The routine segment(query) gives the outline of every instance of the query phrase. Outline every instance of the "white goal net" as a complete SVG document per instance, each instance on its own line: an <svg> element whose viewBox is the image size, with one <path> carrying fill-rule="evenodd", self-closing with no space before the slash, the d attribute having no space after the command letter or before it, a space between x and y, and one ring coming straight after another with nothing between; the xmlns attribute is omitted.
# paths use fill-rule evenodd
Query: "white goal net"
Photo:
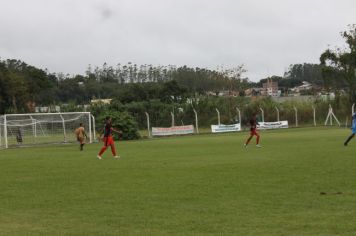
<svg viewBox="0 0 356 236"><path fill-rule="evenodd" d="M4 148L20 146L24 146L55 143L67 143L76 141L76 137L74 133L75 129L79 127L80 123L84 125L90 144L95 136L95 121L93 116L88 112L72 112L70 113L44 113L22 114L9 114L0 116L0 148Z"/></svg>

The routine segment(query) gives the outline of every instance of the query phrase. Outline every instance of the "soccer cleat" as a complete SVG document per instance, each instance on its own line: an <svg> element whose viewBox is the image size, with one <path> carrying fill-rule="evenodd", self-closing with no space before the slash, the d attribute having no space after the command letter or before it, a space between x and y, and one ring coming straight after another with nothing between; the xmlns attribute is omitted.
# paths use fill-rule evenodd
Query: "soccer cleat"
<svg viewBox="0 0 356 236"><path fill-rule="evenodd" d="M116 159L120 159L120 156L117 155L113 157Z"/></svg>
<svg viewBox="0 0 356 236"><path fill-rule="evenodd" d="M344 145L345 146L349 145L345 142Z"/></svg>
<svg viewBox="0 0 356 236"><path fill-rule="evenodd" d="M258 144L256 146L257 148L261 148L262 146Z"/></svg>
<svg viewBox="0 0 356 236"><path fill-rule="evenodd" d="M103 158L99 155L97 155L97 158L100 160Z"/></svg>

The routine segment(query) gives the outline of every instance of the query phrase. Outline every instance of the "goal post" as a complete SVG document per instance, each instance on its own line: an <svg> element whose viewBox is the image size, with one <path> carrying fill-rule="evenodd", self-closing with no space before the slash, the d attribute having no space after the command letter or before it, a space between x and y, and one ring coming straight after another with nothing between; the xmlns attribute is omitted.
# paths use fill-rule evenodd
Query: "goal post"
<svg viewBox="0 0 356 236"><path fill-rule="evenodd" d="M20 146L25 146L45 144L56 143L71 143L77 141L74 132L77 127L82 123L84 124L85 130L88 137L88 142L92 143L95 137L95 124L92 123L96 121L90 112L69 112L67 113L42 113L20 114L8 114L0 116L0 148L4 148Z"/></svg>

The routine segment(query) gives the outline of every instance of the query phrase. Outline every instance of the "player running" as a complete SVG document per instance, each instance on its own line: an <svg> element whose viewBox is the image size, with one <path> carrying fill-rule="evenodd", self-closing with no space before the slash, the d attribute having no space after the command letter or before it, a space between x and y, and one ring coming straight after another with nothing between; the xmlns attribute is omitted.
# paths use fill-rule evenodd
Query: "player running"
<svg viewBox="0 0 356 236"><path fill-rule="evenodd" d="M352 133L347 139L344 143L344 146L347 146L349 141L353 138L354 138L354 137L356 133L356 114L355 112L352 116L352 128L351 126Z"/></svg>
<svg viewBox="0 0 356 236"><path fill-rule="evenodd" d="M83 151L83 146L85 145L85 141L84 136L87 139L88 138L85 131L84 124L82 123L80 123L80 125L75 131L75 135L76 133L77 140L80 144L80 151Z"/></svg>
<svg viewBox="0 0 356 236"><path fill-rule="evenodd" d="M114 158L121 158L116 153L114 141L112 134L114 132L120 134L120 131L116 130L112 127L112 118L109 116L106 117L105 125L101 133L104 132L103 135L103 140L104 144L99 153L97 156L98 159L102 159L102 155L106 150L108 147L109 145L111 148L112 154Z"/></svg>
<svg viewBox="0 0 356 236"><path fill-rule="evenodd" d="M253 115L249 122L250 124L250 136L244 144L245 149L253 137L254 136L256 136L256 147L260 148L261 146L259 144L260 136L257 131L257 127L258 123L256 119L256 113L253 113Z"/></svg>

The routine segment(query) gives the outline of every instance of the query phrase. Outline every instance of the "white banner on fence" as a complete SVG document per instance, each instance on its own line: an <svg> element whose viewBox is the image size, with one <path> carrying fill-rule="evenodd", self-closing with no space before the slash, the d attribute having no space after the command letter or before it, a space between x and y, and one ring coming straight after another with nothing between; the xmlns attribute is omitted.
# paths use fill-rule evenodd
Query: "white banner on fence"
<svg viewBox="0 0 356 236"><path fill-rule="evenodd" d="M152 135L155 136L163 136L176 135L193 134L194 132L194 126L192 125L188 125L184 126L180 126L166 127L168 128L162 127L152 127Z"/></svg>
<svg viewBox="0 0 356 236"><path fill-rule="evenodd" d="M241 131L241 124L239 123L235 124L229 125L211 125L212 134L213 133L228 132L232 132Z"/></svg>
<svg viewBox="0 0 356 236"><path fill-rule="evenodd" d="M273 129L288 128L288 121L280 121L276 122L259 122L259 124L257 126L258 129Z"/></svg>

